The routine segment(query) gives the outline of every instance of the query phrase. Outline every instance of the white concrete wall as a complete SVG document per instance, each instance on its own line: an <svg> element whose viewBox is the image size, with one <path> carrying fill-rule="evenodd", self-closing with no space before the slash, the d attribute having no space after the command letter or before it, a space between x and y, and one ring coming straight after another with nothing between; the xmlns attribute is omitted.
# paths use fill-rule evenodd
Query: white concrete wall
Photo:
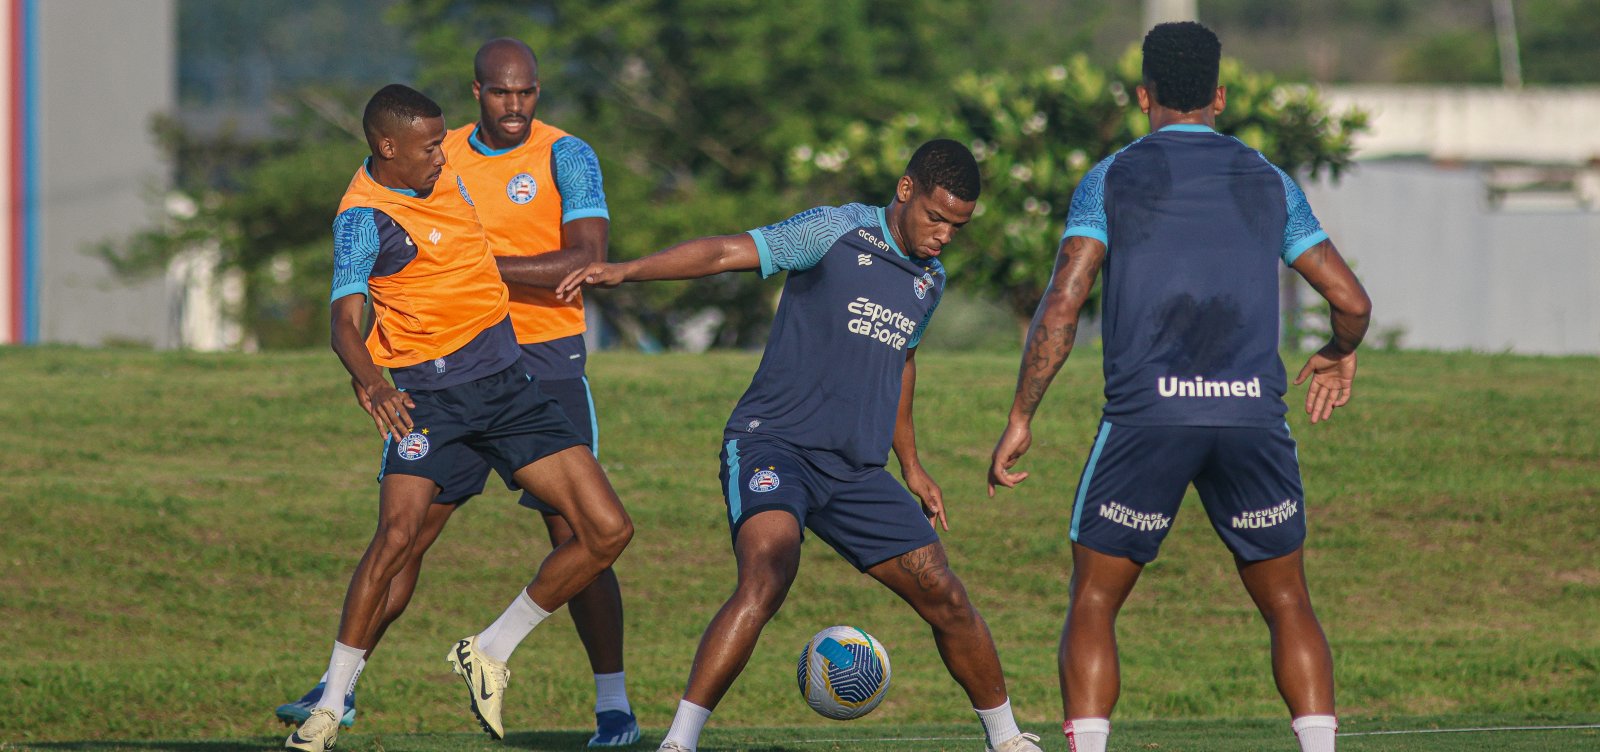
<svg viewBox="0 0 1600 752"><path fill-rule="evenodd" d="M1356 140L1358 159L1398 156L1423 156L1439 161L1585 164L1600 157L1600 87L1541 87L1513 90L1493 87L1384 86L1323 87L1319 93L1335 112L1357 107L1370 113L1371 131Z"/></svg>
<svg viewBox="0 0 1600 752"><path fill-rule="evenodd" d="M1308 199L1344 256L1351 260L1374 302L1373 341L1398 328L1402 347L1540 354L1600 353L1600 211L1530 211L1491 207L1483 167L1446 168L1423 162L1363 162L1336 185L1306 184Z"/></svg>
<svg viewBox="0 0 1600 752"><path fill-rule="evenodd" d="M149 128L153 114L170 111L176 102L176 0L50 0L38 3L38 28L40 177L39 330L40 341L97 345L120 340L165 347L177 344L172 304L175 294L159 274L152 281L130 286L114 276L108 266L86 251L93 243L124 236L150 223L160 206L152 202L168 186L169 174Z"/></svg>

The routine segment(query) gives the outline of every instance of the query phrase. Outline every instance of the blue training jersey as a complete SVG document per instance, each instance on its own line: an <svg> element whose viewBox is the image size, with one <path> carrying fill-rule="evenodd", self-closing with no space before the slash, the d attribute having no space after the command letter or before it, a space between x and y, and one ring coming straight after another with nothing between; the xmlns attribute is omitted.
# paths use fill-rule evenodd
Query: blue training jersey
<svg viewBox="0 0 1600 752"><path fill-rule="evenodd" d="M1102 291L1106 420L1117 425L1275 426L1283 424L1286 375L1279 354L1278 270L1327 237L1295 182L1255 149L1202 125L1174 125L1140 139L1096 165L1075 190L1063 238L1082 235L1102 241L1107 247Z"/></svg>
<svg viewBox="0 0 1600 752"><path fill-rule="evenodd" d="M758 249L763 278L786 270L788 274L761 364L727 424L725 438L772 437L806 451L821 470L839 479L853 480L885 465L892 442L907 351L916 347L941 297L947 277L939 261L909 259L887 229L885 208L853 204L810 209L776 224L749 231Z"/></svg>

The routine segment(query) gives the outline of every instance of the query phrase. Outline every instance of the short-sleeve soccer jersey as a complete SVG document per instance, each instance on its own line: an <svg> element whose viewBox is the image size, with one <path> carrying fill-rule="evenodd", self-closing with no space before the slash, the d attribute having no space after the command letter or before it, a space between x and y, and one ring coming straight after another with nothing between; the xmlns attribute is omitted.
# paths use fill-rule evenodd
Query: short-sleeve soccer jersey
<svg viewBox="0 0 1600 752"><path fill-rule="evenodd" d="M842 480L855 480L884 465L892 442L907 351L917 346L947 281L943 267L936 259L918 260L906 256L889 233L884 208L851 204L811 209L775 224L749 231L757 246L763 277L787 270L782 296L760 366L726 426L725 438L771 437L808 452L821 471Z"/></svg>
<svg viewBox="0 0 1600 752"><path fill-rule="evenodd" d="M1107 248L1102 289L1106 420L1122 425L1277 426L1284 422L1286 377L1279 355L1278 277L1280 268L1326 237L1295 181L1256 150L1202 125L1171 125L1139 140L1094 166L1075 191L1063 238L1084 235L1104 242Z"/></svg>

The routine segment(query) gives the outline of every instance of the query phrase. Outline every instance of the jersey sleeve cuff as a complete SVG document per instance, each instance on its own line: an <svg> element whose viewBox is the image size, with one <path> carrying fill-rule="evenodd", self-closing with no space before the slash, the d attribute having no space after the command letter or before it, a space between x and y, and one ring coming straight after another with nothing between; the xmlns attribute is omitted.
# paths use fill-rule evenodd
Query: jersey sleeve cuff
<svg viewBox="0 0 1600 752"><path fill-rule="evenodd" d="M748 230L748 234L752 237L756 245L760 262L760 273L763 278L767 278L775 274L779 271L773 259L770 248L761 230Z"/></svg>
<svg viewBox="0 0 1600 752"><path fill-rule="evenodd" d="M330 297L330 304L334 301L352 294L360 294L364 296L368 295L368 285L365 283L350 283L334 289Z"/></svg>
<svg viewBox="0 0 1600 752"><path fill-rule="evenodd" d="M1329 237L1325 231L1319 230L1297 242L1283 253L1283 260L1286 265L1291 265L1307 250L1325 240Z"/></svg>
<svg viewBox="0 0 1600 752"><path fill-rule="evenodd" d="M1068 237L1079 236L1087 237L1098 241L1105 245L1109 246L1108 237L1105 231L1099 228L1085 225L1077 225L1075 226L1069 226L1062 235L1061 240L1065 241Z"/></svg>
<svg viewBox="0 0 1600 752"><path fill-rule="evenodd" d="M595 208L578 209L563 213L562 222L564 224L575 220L589 218L602 218L609 221L610 217L608 209L604 207L593 207Z"/></svg>

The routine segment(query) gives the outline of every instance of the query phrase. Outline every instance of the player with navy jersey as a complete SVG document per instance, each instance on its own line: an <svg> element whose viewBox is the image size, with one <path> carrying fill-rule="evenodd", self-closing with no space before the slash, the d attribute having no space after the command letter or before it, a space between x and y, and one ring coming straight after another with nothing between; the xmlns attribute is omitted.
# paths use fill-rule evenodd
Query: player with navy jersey
<svg viewBox="0 0 1600 752"><path fill-rule="evenodd" d="M509 287L510 320L526 371L538 380L538 389L557 403L585 444L598 455L598 423L585 371L584 310L581 298L566 302L555 297L553 287L576 267L606 258L610 219L598 159L589 144L534 117L540 90L537 59L532 50L518 39L500 38L482 44L474 59L473 91L481 109L478 120L448 132L442 145L450 165L469 191L500 274ZM625 746L638 741L639 729L627 697L623 660L623 615L620 588L614 572L609 568L569 602L570 613L589 657L597 687L596 730L589 741L590 747ZM484 490L491 467L463 446L452 459L458 470L444 481L418 545L391 584L377 637L404 612L416 585L422 559L456 508ZM556 509L524 490L520 504L541 512L553 547L573 538L573 531ZM298 701L278 706L276 716L288 723L304 722L323 692L321 683ZM355 694L349 695L342 723L348 727L355 719Z"/></svg>
<svg viewBox="0 0 1600 752"><path fill-rule="evenodd" d="M583 285L609 287L628 281L698 278L729 271L758 271L765 277L787 272L780 303L761 364L726 426L721 443L720 476L738 572L737 589L710 623L700 643L683 700L660 750L693 751L705 722L751 656L763 625L776 613L797 573L804 527L809 529L857 567L905 599L931 626L942 658L977 710L992 748L1009 752L1037 752L1034 735L1021 733L1013 718L997 653L987 627L948 563L933 522L948 528L941 491L918 459L912 415L916 349L945 288L945 272L937 257L973 214L980 188L977 165L966 146L940 139L917 149L888 206L819 207L747 233L690 240L634 262L592 265L569 276L557 292L572 295ZM891 446L899 459L905 487L884 469Z"/></svg>
<svg viewBox="0 0 1600 752"><path fill-rule="evenodd" d="M1204 25L1188 22L1157 25L1144 39L1143 82L1136 91L1152 132L1093 167L1074 194L1053 277L1030 327L1009 422L994 451L988 486L1012 487L1029 475L1012 469L1031 444L1031 418L1074 343L1079 312L1103 264L1104 416L1076 492L1070 522L1074 566L1069 613L1061 637L1060 666L1066 734L1074 751L1103 752L1119 687L1114 620L1144 566L1155 558L1189 483L1195 484L1213 526L1233 553L1241 578L1272 632L1272 668L1303 751L1330 752L1336 729L1331 654L1310 602L1302 562L1306 520L1295 444L1284 421L1287 384L1278 352L1278 276L1281 263L1297 271L1330 302L1333 337L1301 370L1295 384L1310 380L1305 409L1315 424L1349 401L1357 350L1369 322L1370 300L1319 224L1294 181L1255 150L1214 130L1215 117L1225 106L1225 88L1218 86L1220 42Z"/></svg>
<svg viewBox="0 0 1600 752"><path fill-rule="evenodd" d="M503 736L499 710L509 677L504 661L533 628L609 568L631 538L632 526L601 468L558 405L543 394L524 366L509 313L509 298L467 186L446 163L444 119L437 103L407 87L391 84L372 96L362 118L372 156L357 170L341 202L334 226L335 266L332 295L332 346L351 376L357 400L384 437L377 530L351 579L321 696L304 722L286 741L287 748L323 752L333 747L362 663L383 629L382 617L403 569L421 565L415 553L431 544L450 508L434 502L454 482L465 455L490 467L512 488L526 489L557 510L576 534L573 540L555 548L501 616L484 631L460 642L449 658L474 688L472 709L492 736ZM363 312L371 301L371 334L362 336Z"/></svg>

